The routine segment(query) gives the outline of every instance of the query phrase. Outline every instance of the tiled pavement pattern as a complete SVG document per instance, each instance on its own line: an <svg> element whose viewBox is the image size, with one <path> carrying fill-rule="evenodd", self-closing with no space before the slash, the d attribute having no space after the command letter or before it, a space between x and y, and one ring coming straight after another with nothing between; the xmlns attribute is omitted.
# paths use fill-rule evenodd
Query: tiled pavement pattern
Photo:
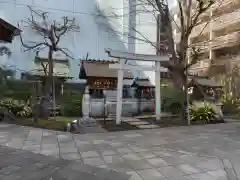
<svg viewBox="0 0 240 180"><path fill-rule="evenodd" d="M114 170L131 176L129 180L237 180L240 176L240 123L229 123L225 124L186 127L176 127L172 128L117 132L83 135L79 135L61 132L4 124L0 124L0 145L11 147L16 149L20 149L46 155L60 159L75 160L81 167L75 167L73 174L69 169L69 173L63 171L62 175L71 174L73 178L85 168L84 164L88 166L99 167L103 170ZM12 163L12 166L0 169L0 177L6 175L6 172L10 171L7 176L11 176L19 166ZM0 168L5 167L3 159L9 156L0 156ZM119 175L113 175L115 180ZM54 165L49 168L56 168ZM39 174L37 170L35 175ZM28 172L33 173L30 169ZM80 180L82 176L78 176Z"/></svg>
<svg viewBox="0 0 240 180"><path fill-rule="evenodd" d="M88 165L84 165L83 163L74 161L67 160L63 160L58 158L43 155L23 150L15 149L3 146L0 146L0 159L1 157L0 166L0 180L17 180L21 179L26 180L62 180L66 179L73 180L129 180L130 175L113 171L107 169L99 168Z"/></svg>

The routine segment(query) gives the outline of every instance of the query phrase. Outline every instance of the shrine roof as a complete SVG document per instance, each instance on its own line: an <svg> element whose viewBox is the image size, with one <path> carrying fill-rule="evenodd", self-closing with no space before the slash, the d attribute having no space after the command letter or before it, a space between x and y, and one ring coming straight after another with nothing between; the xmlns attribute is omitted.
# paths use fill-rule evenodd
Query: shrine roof
<svg viewBox="0 0 240 180"><path fill-rule="evenodd" d="M87 59L89 60L85 60L81 61L81 66L79 76L80 79L83 79L89 77L95 77L116 78L118 77L117 73L119 72L115 69L113 69L109 68L109 64L119 63L115 60L104 60L98 59L100 60L92 59ZM128 71L124 71L124 79L132 79L134 78L132 72Z"/></svg>
<svg viewBox="0 0 240 180"><path fill-rule="evenodd" d="M146 78L147 79L139 79L141 78L137 79L139 78L135 79L135 80L132 86L143 87L155 87L150 81L150 80Z"/></svg>
<svg viewBox="0 0 240 180"><path fill-rule="evenodd" d="M12 42L13 37L19 35L21 31L21 30L16 27L8 22L1 18L0 19L0 25L1 33L0 40L3 41L8 42Z"/></svg>

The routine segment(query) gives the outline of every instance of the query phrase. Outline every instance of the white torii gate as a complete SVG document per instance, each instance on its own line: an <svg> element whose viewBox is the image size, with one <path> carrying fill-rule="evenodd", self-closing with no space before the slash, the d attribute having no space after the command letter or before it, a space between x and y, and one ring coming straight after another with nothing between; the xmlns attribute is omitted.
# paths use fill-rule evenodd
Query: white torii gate
<svg viewBox="0 0 240 180"><path fill-rule="evenodd" d="M170 57L168 56L147 55L142 54L138 54L123 52L110 49L105 49L105 52L109 54L107 56L119 59L119 63L117 64L111 64L110 63L109 68L117 69L118 71L118 77L117 92L117 96L116 117L116 124L120 124L121 123L122 103L122 96L123 82L123 78L124 70L132 70L151 71L155 71L155 104L156 120L160 120L161 112L161 101L160 78L161 80L160 72L167 72L167 69L161 67L161 62L168 61ZM155 62L155 66L140 66L128 65L124 63L125 59L129 60L148 61L153 61Z"/></svg>

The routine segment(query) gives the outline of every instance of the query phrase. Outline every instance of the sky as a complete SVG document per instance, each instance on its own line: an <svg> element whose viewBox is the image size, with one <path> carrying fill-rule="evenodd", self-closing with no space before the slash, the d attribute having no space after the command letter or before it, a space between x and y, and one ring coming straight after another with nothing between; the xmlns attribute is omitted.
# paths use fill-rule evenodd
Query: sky
<svg viewBox="0 0 240 180"><path fill-rule="evenodd" d="M169 7L171 8L175 6L176 4L176 0L168 0Z"/></svg>

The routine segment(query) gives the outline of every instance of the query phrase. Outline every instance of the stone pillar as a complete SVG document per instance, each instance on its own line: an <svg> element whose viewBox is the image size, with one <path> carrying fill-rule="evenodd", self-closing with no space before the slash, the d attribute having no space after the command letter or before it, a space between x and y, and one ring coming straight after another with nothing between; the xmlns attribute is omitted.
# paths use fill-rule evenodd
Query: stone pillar
<svg viewBox="0 0 240 180"><path fill-rule="evenodd" d="M82 100L82 109L83 117L85 118L89 118L90 110L90 102L89 87L87 86L86 85L85 90Z"/></svg>
<svg viewBox="0 0 240 180"><path fill-rule="evenodd" d="M91 109L91 98L89 92L89 87L87 86L86 85L85 90L82 100L82 111L83 117L78 120L78 125L80 126L89 127L98 126L98 123L94 118L90 117Z"/></svg>

